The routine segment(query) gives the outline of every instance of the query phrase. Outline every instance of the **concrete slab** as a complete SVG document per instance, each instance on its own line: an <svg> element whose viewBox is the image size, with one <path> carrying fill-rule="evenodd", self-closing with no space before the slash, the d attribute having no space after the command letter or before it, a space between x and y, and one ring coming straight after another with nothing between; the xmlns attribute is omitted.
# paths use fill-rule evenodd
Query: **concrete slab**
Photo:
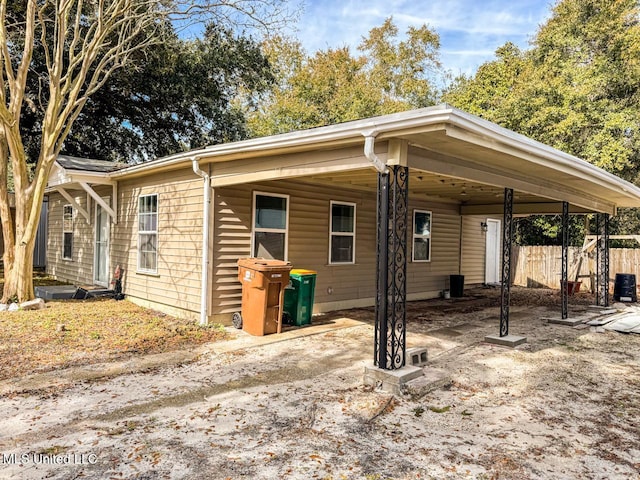
<svg viewBox="0 0 640 480"><path fill-rule="evenodd" d="M611 322L612 320L611 318L601 317L585 322L590 326L601 326Z"/></svg>
<svg viewBox="0 0 640 480"><path fill-rule="evenodd" d="M578 330L590 328L589 325L588 325L584 323L581 323L577 325L573 327L573 328Z"/></svg>
<svg viewBox="0 0 640 480"><path fill-rule="evenodd" d="M364 322L343 317L336 319L312 324L301 327L288 327L280 334L273 334L262 336L254 336L232 327L227 327L230 333L238 338L233 340L222 342L216 342L207 347L207 350L216 353L223 353L277 343L292 339L320 334L339 329L355 327L366 325Z"/></svg>
<svg viewBox="0 0 640 480"><path fill-rule="evenodd" d="M401 395L404 391L405 386L408 382L417 378L423 375L423 369L418 367L410 366L405 366L396 370L387 370L376 367L372 365L365 366L364 373L363 384L374 386L377 388L381 388L383 391L397 395Z"/></svg>
<svg viewBox="0 0 640 480"><path fill-rule="evenodd" d="M555 324L569 326L575 326L582 323L586 322L588 319L584 317L571 317L564 319L560 317L543 317L542 320L544 320L551 324Z"/></svg>
<svg viewBox="0 0 640 480"><path fill-rule="evenodd" d="M590 305L588 308L589 310L594 311L602 315L608 315L616 313L618 310L614 308L609 308L601 306L595 305Z"/></svg>
<svg viewBox="0 0 640 480"><path fill-rule="evenodd" d="M500 337L499 335L490 335L485 337L485 342L508 347L512 348L524 343L526 343L526 337L512 335L508 335Z"/></svg>
<svg viewBox="0 0 640 480"><path fill-rule="evenodd" d="M405 393L415 398L419 398L433 391L443 388L452 383L451 375L442 369L432 368L427 367L423 369L423 375L406 383L404 390Z"/></svg>

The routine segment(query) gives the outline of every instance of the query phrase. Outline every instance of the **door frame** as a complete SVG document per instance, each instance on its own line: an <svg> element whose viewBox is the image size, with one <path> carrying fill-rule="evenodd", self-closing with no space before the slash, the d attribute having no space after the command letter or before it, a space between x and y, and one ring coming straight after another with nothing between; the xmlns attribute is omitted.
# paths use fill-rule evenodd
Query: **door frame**
<svg viewBox="0 0 640 480"><path fill-rule="evenodd" d="M93 284L105 287L109 287L110 257L110 245L111 221L107 212L95 201L94 216L94 228L93 251ZM106 243L107 267L106 272L106 281L102 282L97 279L97 270L98 254L97 249L98 229L98 208L102 209L102 213L105 215L107 228ZM110 197L101 197L109 206L110 203Z"/></svg>
<svg viewBox="0 0 640 480"><path fill-rule="evenodd" d="M501 282L501 276L500 272L501 268L501 255L502 251L501 244L501 220L488 218L486 220L488 228L487 233L485 236L485 284L493 284ZM495 262L493 266L489 263L491 245L488 239L488 232L492 224L496 226L496 240L493 246L493 253L495 253ZM496 282L489 281L491 273L494 273L496 277Z"/></svg>

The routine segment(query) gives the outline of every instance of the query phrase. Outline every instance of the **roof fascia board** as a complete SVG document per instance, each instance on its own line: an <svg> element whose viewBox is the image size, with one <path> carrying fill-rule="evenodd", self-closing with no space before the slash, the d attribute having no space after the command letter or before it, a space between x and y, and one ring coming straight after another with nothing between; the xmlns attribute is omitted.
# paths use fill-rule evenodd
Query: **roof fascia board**
<svg viewBox="0 0 640 480"><path fill-rule="evenodd" d="M65 185L82 181L88 183L107 185L113 185L115 181L110 178L111 174L107 172L90 172L82 170L68 170L57 164L54 164L47 183L48 187L55 187L61 185Z"/></svg>
<svg viewBox="0 0 640 480"><path fill-rule="evenodd" d="M104 175L112 180L141 174L150 170L174 168L184 165L188 166L194 157L207 161L218 162L237 158L268 154L277 151L281 153L298 149L302 150L312 146L339 144L343 142L364 142L364 136L374 136L379 140L410 133L426 132L441 129L446 125L454 126L446 129L449 136L462 136L461 140L477 143L479 139L485 139L485 146L502 151L507 146L507 152L521 157L526 154L525 160L582 178L624 195L629 200L628 205L640 204L640 188L592 165L578 158L565 153L445 104L440 106L388 115L296 132L207 147L136 165ZM606 211L615 210L615 205L593 198L583 206L588 209L601 210L595 205L602 205ZM292 176L297 174L289 172Z"/></svg>
<svg viewBox="0 0 640 480"><path fill-rule="evenodd" d="M220 164L218 169L213 168L214 174L211 178L211 186L218 187L261 181L308 176L331 173L337 173L346 171L371 168L372 164L363 154L359 148L336 150L329 152L310 152L305 155L293 155L266 157L257 165L253 162L240 162L236 164ZM379 151L380 158L385 162L388 152L382 147Z"/></svg>
<svg viewBox="0 0 640 480"><path fill-rule="evenodd" d="M67 171L67 173L70 178L72 182L82 182L103 185L112 185L116 182L111 179L109 173L99 172L92 173L81 171Z"/></svg>
<svg viewBox="0 0 640 480"><path fill-rule="evenodd" d="M189 163L194 156L205 161L226 160L241 150L245 155L265 153L276 150L285 150L323 144L339 146L341 142L345 142L350 140L364 143L365 136L372 135L382 140L391 136L397 130L417 131L422 132L444 128L443 122L449 117L449 111L443 111L434 106L430 108L377 117L307 130L225 144L221 144L178 154L126 168L112 173L111 178L120 178L153 168L166 167Z"/></svg>

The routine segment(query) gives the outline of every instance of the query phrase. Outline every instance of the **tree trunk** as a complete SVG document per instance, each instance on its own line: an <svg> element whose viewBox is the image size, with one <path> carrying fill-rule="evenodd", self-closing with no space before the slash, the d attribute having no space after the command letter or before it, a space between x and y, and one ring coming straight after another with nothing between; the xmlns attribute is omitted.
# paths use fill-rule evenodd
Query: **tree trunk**
<svg viewBox="0 0 640 480"><path fill-rule="evenodd" d="M27 301L34 298L33 278L33 245L16 244L14 251L14 259L12 268L5 269L5 282L2 302L4 303L16 297L19 302Z"/></svg>
<svg viewBox="0 0 640 480"><path fill-rule="evenodd" d="M15 198L15 230L14 245L9 245L5 238L5 259L13 255L13 261L5 264L5 281L2 299L3 304L12 299L22 302L34 299L33 274L33 260L37 223L39 219L42 204L40 196L36 201L40 200L39 207L32 211L30 207L35 199L27 193L20 195L16 191ZM13 250L8 252L6 250Z"/></svg>

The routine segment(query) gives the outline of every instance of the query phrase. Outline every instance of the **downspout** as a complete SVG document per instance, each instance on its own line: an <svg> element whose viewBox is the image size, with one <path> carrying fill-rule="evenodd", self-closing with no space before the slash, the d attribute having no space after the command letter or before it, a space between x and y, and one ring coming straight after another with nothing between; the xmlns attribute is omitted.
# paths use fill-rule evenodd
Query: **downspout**
<svg viewBox="0 0 640 480"><path fill-rule="evenodd" d="M201 303L199 324L203 326L207 325L208 286L209 280L209 270L208 266L209 262L209 214L211 198L210 175L200 169L199 162L197 156L191 156L193 172L197 175L203 178L203 192L204 196L203 207L203 230L202 239L201 294Z"/></svg>
<svg viewBox="0 0 640 480"><path fill-rule="evenodd" d="M375 132L362 133L365 138L364 153L365 157L372 162L373 167L380 173L384 174L388 174L389 170L385 163L376 155L374 150L375 144Z"/></svg>

